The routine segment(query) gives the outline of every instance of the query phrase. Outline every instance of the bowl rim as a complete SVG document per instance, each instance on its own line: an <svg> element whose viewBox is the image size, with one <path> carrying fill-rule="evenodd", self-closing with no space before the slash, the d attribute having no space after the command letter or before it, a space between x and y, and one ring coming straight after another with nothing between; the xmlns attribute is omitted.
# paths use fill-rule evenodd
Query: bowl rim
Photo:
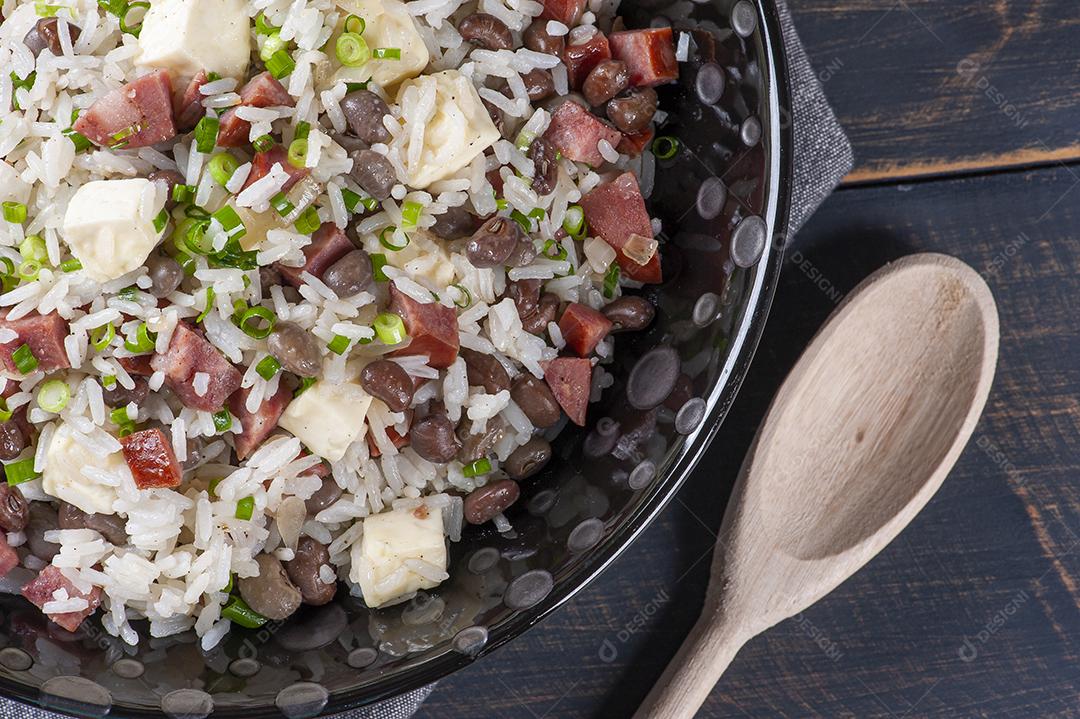
<svg viewBox="0 0 1080 719"><path fill-rule="evenodd" d="M520 610L490 628L487 644L473 656L451 651L432 657L414 670L391 676L374 687L332 693L318 716L327 716L364 707L421 688L458 671L514 639L552 614L604 572L649 526L674 497L705 454L736 397L760 341L779 278L791 201L793 134L790 119L790 86L778 9L772 0L754 2L764 31L760 35L767 68L769 119L769 185L765 216L772 218L770 239L765 253L753 271L749 298L729 355L706 400L711 410L700 426L687 437L684 451L662 479L656 481L618 528L611 532L582 565L560 581L542 601L527 609ZM62 707L42 706L39 689L0 676L0 695L27 705L70 716ZM256 719L283 716L274 705L259 707L215 707L214 717ZM109 717L154 718L163 716L162 712L131 706L113 706Z"/></svg>

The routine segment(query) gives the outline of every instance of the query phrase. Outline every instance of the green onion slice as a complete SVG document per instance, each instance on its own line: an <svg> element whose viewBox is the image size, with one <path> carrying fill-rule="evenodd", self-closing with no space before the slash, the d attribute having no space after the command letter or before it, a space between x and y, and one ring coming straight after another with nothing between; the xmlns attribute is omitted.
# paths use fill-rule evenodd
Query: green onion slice
<svg viewBox="0 0 1080 719"><path fill-rule="evenodd" d="M224 186L233 175L240 165L239 161L231 155L225 152L221 152L212 156L208 164L208 170L211 176L219 185Z"/></svg>
<svg viewBox="0 0 1080 719"><path fill-rule="evenodd" d="M462 470L464 477L471 478L483 475L491 472L492 468L490 460L486 458L481 458L470 463L464 466Z"/></svg>
<svg viewBox="0 0 1080 719"><path fill-rule="evenodd" d="M7 402L5 398L0 398L0 422L5 422L11 419L13 415L13 411L7 406Z"/></svg>
<svg viewBox="0 0 1080 719"><path fill-rule="evenodd" d="M379 236L379 243L385 248L391 251L399 251L404 249L410 244L410 238L406 235L403 242L400 246L393 244L394 234L397 228L394 226L389 226L380 231Z"/></svg>
<svg viewBox="0 0 1080 719"><path fill-rule="evenodd" d="M255 629L264 625L269 619L251 609L240 597L232 596L227 604L221 611L221 616L244 628Z"/></svg>
<svg viewBox="0 0 1080 719"><path fill-rule="evenodd" d="M394 345L402 343L408 336L402 319L396 314L387 312L379 314L375 319L373 327L378 338L386 345Z"/></svg>
<svg viewBox="0 0 1080 719"><path fill-rule="evenodd" d="M572 205L567 208L563 221L562 228L572 237L578 239L584 235L585 226L584 209L579 205Z"/></svg>
<svg viewBox="0 0 1080 719"><path fill-rule="evenodd" d="M215 147L220 125L220 121L215 117L207 116L200 119L195 129L195 133L196 147L199 152L206 154L211 153Z"/></svg>
<svg viewBox="0 0 1080 719"><path fill-rule="evenodd" d="M366 22L362 17L355 15L349 15L345 21L344 27L347 32L361 34L366 30Z"/></svg>
<svg viewBox="0 0 1080 719"><path fill-rule="evenodd" d="M114 325L110 323L105 325L94 328L90 334L90 341L95 350L99 351L103 350L111 344L116 334Z"/></svg>
<svg viewBox="0 0 1080 719"><path fill-rule="evenodd" d="M14 486L35 479L42 475L34 470L34 460L31 456L30 458L25 459L10 463L4 466L4 470L7 480L8 486Z"/></svg>
<svg viewBox="0 0 1080 719"><path fill-rule="evenodd" d="M293 396L296 398L316 383L316 378L312 377L301 378L300 384L295 391Z"/></svg>
<svg viewBox="0 0 1080 719"><path fill-rule="evenodd" d="M327 345L331 351L338 355L342 355L349 349L351 342L349 338L342 335L335 335L333 339Z"/></svg>
<svg viewBox="0 0 1080 719"><path fill-rule="evenodd" d="M239 215L233 207L229 205L225 205L212 214L212 218L219 222L230 240L238 240L246 235L246 228Z"/></svg>
<svg viewBox="0 0 1080 719"><path fill-rule="evenodd" d="M385 282L389 280L383 269L387 264L387 258L385 254L381 253L372 253L369 256L371 262L373 275L374 279L378 282Z"/></svg>
<svg viewBox="0 0 1080 719"><path fill-rule="evenodd" d="M403 204L401 211L402 213L402 229L410 229L416 227L422 211L423 207L420 203L412 201L408 201Z"/></svg>
<svg viewBox="0 0 1080 719"><path fill-rule="evenodd" d="M287 50L281 49L274 53L265 63L267 70L271 72L272 76L276 79L280 80L290 74L295 68L295 63Z"/></svg>
<svg viewBox="0 0 1080 719"><path fill-rule="evenodd" d="M239 321L240 329L249 336L255 339L265 339L272 333L277 318L270 309L259 306L249 308L241 314Z"/></svg>
<svg viewBox="0 0 1080 719"><path fill-rule="evenodd" d="M335 45L335 54L342 65L348 67L359 67L367 63L378 51L371 51L361 34L356 32L344 32L338 38Z"/></svg>
<svg viewBox="0 0 1080 719"><path fill-rule="evenodd" d="M401 60L402 52L400 48L388 47L390 48L376 48L371 51L371 57L374 59L384 59Z"/></svg>
<svg viewBox="0 0 1080 719"><path fill-rule="evenodd" d="M150 332L145 322L141 322L137 328L134 341L126 340L124 345L125 349L134 354L144 354L153 351L155 347L156 333Z"/></svg>
<svg viewBox="0 0 1080 719"><path fill-rule="evenodd" d="M321 224L317 209L313 206L305 209L297 219L294 224L294 229L301 234L312 234L318 230Z"/></svg>
<svg viewBox="0 0 1080 719"><path fill-rule="evenodd" d="M19 250L22 257L26 260L32 260L41 263L48 261L48 251L44 239L37 235L29 235L19 244Z"/></svg>
<svg viewBox="0 0 1080 719"><path fill-rule="evenodd" d="M1 206L4 220L10 223L19 224L23 223L27 217L27 208L25 204L14 201L4 201Z"/></svg>
<svg viewBox="0 0 1080 719"><path fill-rule="evenodd" d="M223 409L212 414L212 417L216 432L224 432L228 430L232 427L232 417L227 409Z"/></svg>
<svg viewBox="0 0 1080 719"><path fill-rule="evenodd" d="M542 250L542 254L546 257L553 260L562 261L567 259L568 255L566 248L562 247L555 239L550 239L544 242Z"/></svg>
<svg viewBox="0 0 1080 719"><path fill-rule="evenodd" d="M213 287L207 287L205 298L206 296L205 306L202 312L196 317L196 323L202 323L213 309L215 297L215 291Z"/></svg>
<svg viewBox="0 0 1080 719"><path fill-rule="evenodd" d="M254 509L254 498L250 496L238 500L235 514L236 518L244 520L249 520L252 518Z"/></svg>
<svg viewBox="0 0 1080 719"><path fill-rule="evenodd" d="M34 371L38 366L38 361L29 345L24 343L11 353L11 360L21 374L26 375Z"/></svg>
<svg viewBox="0 0 1080 719"><path fill-rule="evenodd" d="M293 140L288 149L288 154L287 158L289 163L296 168L304 168L306 165L306 159L308 152L308 142L306 138L302 138Z"/></svg>
<svg viewBox="0 0 1080 719"><path fill-rule="evenodd" d="M311 124L306 121L300 121L297 125L294 134L294 140L302 139L305 140L310 136Z"/></svg>
<svg viewBox="0 0 1080 719"><path fill-rule="evenodd" d="M272 149L275 143L273 138L269 135L263 135L255 139L252 144L255 151L260 153L262 152L266 152Z"/></svg>
<svg viewBox="0 0 1080 719"><path fill-rule="evenodd" d="M673 158L680 151L680 142L675 136L661 136L654 139L651 146L652 152L658 159L665 160Z"/></svg>
<svg viewBox="0 0 1080 719"><path fill-rule="evenodd" d="M281 367L280 362L272 356L268 355L261 360L256 366L256 373L265 380L269 381L280 371Z"/></svg>
<svg viewBox="0 0 1080 719"><path fill-rule="evenodd" d="M471 293L467 288L460 284L450 285L459 293L459 299L455 299L454 302L455 306L462 309L468 308L473 302Z"/></svg>
<svg viewBox="0 0 1080 719"><path fill-rule="evenodd" d="M260 59L265 63L269 62L278 51L287 51L288 44L285 40L281 38L279 31L275 30L264 37L263 43L259 51Z"/></svg>
<svg viewBox="0 0 1080 719"><path fill-rule="evenodd" d="M605 274L603 282L603 296L607 299L613 298L615 290L618 286L620 277L620 270L619 266L616 262L612 262Z"/></svg>
<svg viewBox="0 0 1080 719"><path fill-rule="evenodd" d="M172 199L178 203L187 203L194 199L196 189L193 185L183 184L175 184L172 190Z"/></svg>
<svg viewBox="0 0 1080 719"><path fill-rule="evenodd" d="M71 391L67 383L60 380L49 380L41 385L37 393L37 397L38 405L43 409L52 413L57 414L63 410L67 405L71 397Z"/></svg>

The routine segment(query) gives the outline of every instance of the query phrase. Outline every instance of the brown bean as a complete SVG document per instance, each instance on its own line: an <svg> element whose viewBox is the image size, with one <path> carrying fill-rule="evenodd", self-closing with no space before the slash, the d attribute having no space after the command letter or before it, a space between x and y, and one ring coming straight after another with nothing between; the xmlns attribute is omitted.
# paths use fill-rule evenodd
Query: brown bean
<svg viewBox="0 0 1080 719"><path fill-rule="evenodd" d="M327 477L323 479L323 485L310 497L305 502L306 509L310 515L314 515L332 505L342 496L343 491L332 477Z"/></svg>
<svg viewBox="0 0 1080 719"><path fill-rule="evenodd" d="M390 360L377 360L365 366L360 375L360 383L366 392L374 397L383 401L392 412L401 412L408 408L411 402L415 391L412 378L404 368L399 364Z"/></svg>
<svg viewBox="0 0 1080 719"><path fill-rule="evenodd" d="M601 309L602 314L613 323L611 332L628 331L637 331L645 328L651 323L655 315L655 310L652 304L642 297L633 295L629 295L618 298Z"/></svg>
<svg viewBox="0 0 1080 719"><path fill-rule="evenodd" d="M486 109L490 118L501 136L505 137L507 127L505 114L501 109L487 100L482 98L482 102Z"/></svg>
<svg viewBox="0 0 1080 719"><path fill-rule="evenodd" d="M548 20L534 20L525 31L523 35L523 42L525 47L536 52L553 55L561 57L565 44L565 37L550 35L546 29Z"/></svg>
<svg viewBox="0 0 1080 719"><path fill-rule="evenodd" d="M513 46L513 37L511 32L505 24L493 15L478 12L463 18L458 25L458 30L462 37L467 41L493 51L509 49Z"/></svg>
<svg viewBox="0 0 1080 719"><path fill-rule="evenodd" d="M557 151L553 145L542 138L535 138L527 151L527 157L534 162L534 174L531 188L540 196L548 195L555 189L558 179L558 168Z"/></svg>
<svg viewBox="0 0 1080 719"><path fill-rule="evenodd" d="M58 514L58 524L61 529L90 529L98 532L109 542L119 547L127 544L126 521L117 515L110 515L87 513L77 507L66 502L61 502Z"/></svg>
<svg viewBox="0 0 1080 719"><path fill-rule="evenodd" d="M497 442L501 439L507 428L507 423L500 415L487 421L485 428L482 432L475 433L471 431L473 423L462 423L458 430L458 437L461 442L461 447L458 453L458 459L463 463L468 463L486 456L492 449Z"/></svg>
<svg viewBox="0 0 1080 719"><path fill-rule="evenodd" d="M524 280L511 281L507 287L506 296L511 298L514 302L520 318L524 318L536 312L539 303L542 280L537 279L522 279Z"/></svg>
<svg viewBox="0 0 1080 719"><path fill-rule="evenodd" d="M500 361L493 356L463 347L458 352L466 363L469 386L483 387L486 393L493 394L510 389L510 378L505 368Z"/></svg>
<svg viewBox="0 0 1080 719"><path fill-rule="evenodd" d="M503 265L523 236L521 229L514 221L504 217L496 216L488 220L471 236L466 245L466 255L472 265L478 268L491 268Z"/></svg>
<svg viewBox="0 0 1080 719"><path fill-rule="evenodd" d="M525 444L516 448L502 465L503 470L513 479L519 481L533 476L543 469L552 457L552 448L549 442L541 437L537 436L532 438Z"/></svg>
<svg viewBox="0 0 1080 719"><path fill-rule="evenodd" d="M331 265L325 270L321 280L341 298L348 298L366 290L372 290L374 286L374 277L370 258L367 253L362 250L357 249L349 252Z"/></svg>
<svg viewBox="0 0 1080 719"><path fill-rule="evenodd" d="M489 521L509 508L520 496L520 490L516 482L508 479L494 482L473 490L464 500L464 517L470 524L479 525Z"/></svg>
<svg viewBox="0 0 1080 719"><path fill-rule="evenodd" d="M184 270L176 260L164 255L154 255L148 259L146 264L149 277L151 281L151 286L148 291L155 297L160 298L166 297L178 288L184 277Z"/></svg>
<svg viewBox="0 0 1080 719"><path fill-rule="evenodd" d="M239 594L252 610L272 620L284 620L298 609L302 601L302 593L293 585L279 559L273 555L264 553L255 557L259 567L259 574L254 577L245 577L238 580Z"/></svg>
<svg viewBox="0 0 1080 719"><path fill-rule="evenodd" d="M545 382L528 373L523 373L514 379L510 390L512 399L526 415L535 427L546 428L557 423L561 417L561 409L553 394Z"/></svg>
<svg viewBox="0 0 1080 719"><path fill-rule="evenodd" d="M259 267L260 287L264 296L268 296L270 287L282 285L282 275L279 269L273 265L265 265Z"/></svg>
<svg viewBox="0 0 1080 719"><path fill-rule="evenodd" d="M608 101L606 111L607 116L620 131L627 133L639 132L645 130L651 122L656 111L658 99L654 89L647 87L643 88L634 88L627 92Z"/></svg>
<svg viewBox="0 0 1080 719"><path fill-rule="evenodd" d="M383 99L373 92L362 89L351 92L344 96L340 102L340 106L351 132L360 139L369 144L388 142L392 137L383 122L385 116L390 114L389 108Z"/></svg>
<svg viewBox="0 0 1080 719"><path fill-rule="evenodd" d="M360 186L367 193L380 202L390 197L391 190L397 182L397 177L392 163L384 156L372 150L368 149L350 153L353 163L350 175Z"/></svg>
<svg viewBox="0 0 1080 719"><path fill-rule="evenodd" d="M315 606L325 605L333 599L337 588L336 582L324 583L320 576L320 566L330 564L329 553L326 546L308 536L301 536L298 542L294 558L284 564L288 577L300 591L303 603Z"/></svg>
<svg viewBox="0 0 1080 719"><path fill-rule="evenodd" d="M522 318L523 327L528 333L539 335L545 332L549 323L555 321L560 303L559 299L556 295L549 293L543 293L540 297L537 310L529 316Z"/></svg>
<svg viewBox="0 0 1080 719"><path fill-rule="evenodd" d="M134 387L130 389L124 388L118 381L108 388L103 388L103 399L105 404L111 407L121 407L133 402L137 405L141 404L149 393L149 387L146 379L138 376L133 376Z"/></svg>
<svg viewBox="0 0 1080 719"><path fill-rule="evenodd" d="M522 76L526 91L530 101L537 102L545 99L551 96L555 91L554 83L551 75L548 71L541 69L535 69Z"/></svg>
<svg viewBox="0 0 1080 719"><path fill-rule="evenodd" d="M476 230L476 218L464 206L454 206L448 208L446 212L436 215L436 220L430 229L433 234L444 240L454 240L471 235Z"/></svg>
<svg viewBox="0 0 1080 719"><path fill-rule="evenodd" d="M630 78L629 72L625 63L618 60L604 60L597 64L589 73L582 86L582 92L589 104L593 106L602 105L613 98L629 86Z"/></svg>
<svg viewBox="0 0 1080 719"><path fill-rule="evenodd" d="M163 186L166 200L164 205L168 209L172 209L178 204L173 198L173 191L176 185L185 184L185 177L177 171L173 170L159 170L152 171L146 178L155 183L159 183Z"/></svg>
<svg viewBox="0 0 1080 719"><path fill-rule="evenodd" d="M16 532L21 531L27 526L29 519L29 506L18 487L5 484L0 484L0 528L7 532Z"/></svg>
<svg viewBox="0 0 1080 719"><path fill-rule="evenodd" d="M29 520L25 531L27 538L27 544L32 554L45 562L50 562L60 549L60 545L49 542L44 539L44 533L58 529L58 514L49 504L42 502L31 502L29 509Z"/></svg>
<svg viewBox="0 0 1080 719"><path fill-rule="evenodd" d="M455 434L454 426L447 416L444 411L434 411L414 422L410 429L409 435L412 448L422 458L430 462L441 464L451 461L458 453L460 445Z"/></svg>
<svg viewBox="0 0 1080 719"><path fill-rule="evenodd" d="M524 267L530 265L535 260L537 253L535 246L532 241L528 237L524 237L521 242L517 243L505 261L506 267Z"/></svg>
<svg viewBox="0 0 1080 719"><path fill-rule="evenodd" d="M14 419L11 419L6 421L0 422L0 460L11 461L17 458L27 446L27 438L19 422Z"/></svg>
<svg viewBox="0 0 1080 719"><path fill-rule="evenodd" d="M317 375L321 369L321 354L314 338L309 332L292 322L278 322L267 340L267 349L285 369L302 377L312 377Z"/></svg>
<svg viewBox="0 0 1080 719"><path fill-rule="evenodd" d="M60 39L59 20L55 17L45 17L39 19L34 27L27 34L24 39L24 43L36 57L47 47L55 56L60 57L63 53L62 45ZM67 34L72 44L80 36L81 28L67 21Z"/></svg>

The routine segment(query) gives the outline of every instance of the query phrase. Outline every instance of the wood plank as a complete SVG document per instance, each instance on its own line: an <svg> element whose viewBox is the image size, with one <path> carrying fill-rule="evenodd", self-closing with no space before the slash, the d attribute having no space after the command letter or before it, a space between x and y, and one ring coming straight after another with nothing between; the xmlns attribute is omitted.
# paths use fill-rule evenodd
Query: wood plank
<svg viewBox="0 0 1080 719"><path fill-rule="evenodd" d="M959 256L985 274L996 295L1001 316L1002 350L996 383L975 437L939 494L909 529L861 572L799 618L782 623L745 647L701 713L702 717L976 717L1074 715L1080 693L1080 540L1080 362L1080 337L1075 329L1080 292L1080 218L1078 181L1067 168L847 190L834 194L802 233L790 254L766 335L746 384L707 460L661 519L604 575L550 619L502 649L442 683L419 716L580 717L627 717L658 677L696 617L704 592L711 546L734 475L771 395L807 341L841 296L882 263L915 251L941 251Z"/></svg>
<svg viewBox="0 0 1080 719"><path fill-rule="evenodd" d="M1076 40L1080 17L1072 0L1047 0L1037 3L984 2L963 3L928 0L794 0L790 3L799 31L827 93L854 144L857 165L848 182L863 182L960 173L1005 166L1027 166L1080 160L1075 121L1080 105L1080 47Z"/></svg>

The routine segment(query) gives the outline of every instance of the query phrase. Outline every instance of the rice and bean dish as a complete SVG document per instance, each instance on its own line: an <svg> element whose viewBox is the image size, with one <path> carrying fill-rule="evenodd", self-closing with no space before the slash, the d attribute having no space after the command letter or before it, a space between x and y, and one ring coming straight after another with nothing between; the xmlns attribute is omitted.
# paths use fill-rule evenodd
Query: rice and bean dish
<svg viewBox="0 0 1080 719"><path fill-rule="evenodd" d="M689 38L668 28L626 30L614 0L35 0L3 0L0 34L0 105L10 108L0 123L0 397L0 454L7 481L0 486L0 590L23 594L60 627L72 632L100 607L105 630L135 645L134 621L148 620L150 636L193 630L210 649L236 624L253 628L348 591L373 608L396 604L447 579L447 541L457 541L466 523L512 529L503 513L552 456L550 441L568 422L584 426L588 403L609 386L614 333L648 327L654 308L633 290L662 279L657 230L644 205L652 184L654 142L669 152L676 141L653 135L663 116L654 87L674 81Z"/></svg>

